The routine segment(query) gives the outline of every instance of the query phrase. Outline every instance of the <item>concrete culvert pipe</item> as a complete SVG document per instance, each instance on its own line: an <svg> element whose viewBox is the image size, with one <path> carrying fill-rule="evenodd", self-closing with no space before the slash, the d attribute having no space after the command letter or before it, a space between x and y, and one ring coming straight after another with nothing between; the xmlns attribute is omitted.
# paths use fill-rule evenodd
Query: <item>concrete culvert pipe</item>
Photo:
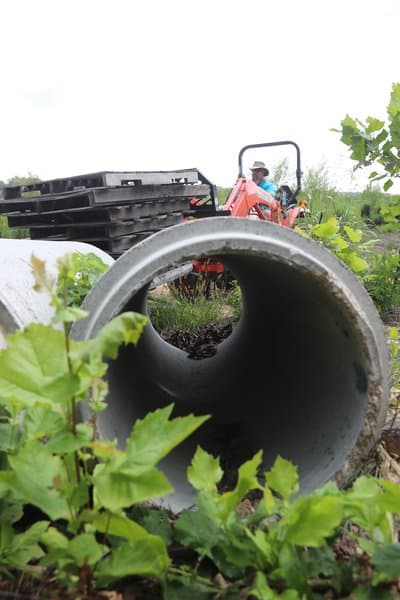
<svg viewBox="0 0 400 600"><path fill-rule="evenodd" d="M235 468L262 448L265 468L269 468L278 454L298 465L302 493L310 492L333 478L341 487L349 484L359 472L364 460L380 435L389 402L389 365L382 323L372 301L356 277L327 250L293 231L268 222L228 217L213 217L177 225L153 235L122 255L92 288L83 305L91 315L73 326L72 337L82 340L95 336L100 328L119 313L130 309L146 314L146 299L150 284L165 271L202 255L218 258L231 270L241 287L243 304L240 320L230 336L219 345L216 354L202 360L191 360L185 352L166 343L150 324L146 327L137 347L123 347L117 360L110 363L108 374L109 389L108 408L100 417L99 430L101 436L117 439L122 448L136 419L159 407L175 403L174 416L192 413L198 415L211 414L212 418L159 465L175 487L175 493L164 500L175 511L192 504L193 492L186 480L186 470L198 444L221 459L223 464ZM87 406L82 412L88 416Z"/></svg>
<svg viewBox="0 0 400 600"><path fill-rule="evenodd" d="M103 262L109 265L113 263L114 259L104 252L91 244L80 242L69 242L21 239L0 239L0 272L1 276L0 295L0 348L5 348L7 335L14 332L32 322L49 323L54 313L54 309L50 305L50 299L46 294L33 291L34 280L31 270L31 258L32 254L46 263L46 268L51 275L57 276L57 259L68 253L79 252L83 254L93 253L100 257Z"/></svg>

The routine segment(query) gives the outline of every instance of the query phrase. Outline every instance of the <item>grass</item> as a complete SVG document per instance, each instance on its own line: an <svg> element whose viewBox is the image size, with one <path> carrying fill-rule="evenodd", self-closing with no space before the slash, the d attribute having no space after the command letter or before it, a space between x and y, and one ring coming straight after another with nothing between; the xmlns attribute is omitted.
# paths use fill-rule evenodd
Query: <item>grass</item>
<svg viewBox="0 0 400 600"><path fill-rule="evenodd" d="M240 287L234 284L230 290L224 291L213 285L208 289L207 281L201 280L194 291L190 296L178 285L163 286L149 292L147 304L148 312L153 326L161 336L166 337L173 331L179 329L188 332L192 332L205 325L216 325L226 320L237 321L240 315L241 306Z"/></svg>

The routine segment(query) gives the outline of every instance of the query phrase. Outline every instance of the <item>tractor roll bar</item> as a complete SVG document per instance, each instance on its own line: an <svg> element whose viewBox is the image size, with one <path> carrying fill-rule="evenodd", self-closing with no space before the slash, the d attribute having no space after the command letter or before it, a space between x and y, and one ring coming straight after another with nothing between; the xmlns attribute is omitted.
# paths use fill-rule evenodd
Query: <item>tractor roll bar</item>
<svg viewBox="0 0 400 600"><path fill-rule="evenodd" d="M238 163L239 169L238 176L239 178L243 177L243 155L247 150L256 148L276 146L287 145L291 145L295 147L297 160L296 161L296 180L297 184L295 192L294 191L293 195L295 199L301 188L301 181L302 173L301 169L300 150L298 144L294 142L289 140L284 141L270 142L254 144L250 144L243 147L240 151L238 157Z"/></svg>

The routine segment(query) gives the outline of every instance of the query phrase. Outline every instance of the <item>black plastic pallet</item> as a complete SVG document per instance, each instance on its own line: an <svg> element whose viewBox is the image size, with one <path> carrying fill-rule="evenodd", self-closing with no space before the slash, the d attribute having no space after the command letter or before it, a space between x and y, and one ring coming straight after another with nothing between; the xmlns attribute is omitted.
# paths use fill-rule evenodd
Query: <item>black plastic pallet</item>
<svg viewBox="0 0 400 600"><path fill-rule="evenodd" d="M172 184L176 183L191 184L198 182L201 175L195 168L169 171L107 171L56 179L47 180L28 184L22 184L5 186L3 192L5 200L15 199L34 194L44 195L78 191L90 188L124 186L131 187L135 186L150 185Z"/></svg>
<svg viewBox="0 0 400 600"><path fill-rule="evenodd" d="M86 223L70 225L66 227L55 227L41 226L30 228L30 238L35 240L40 239L48 239L53 236L63 235L66 240L77 240L86 241L90 239L116 238L139 232L159 230L183 222L184 218L182 212L159 215L128 221L112 223Z"/></svg>
<svg viewBox="0 0 400 600"><path fill-rule="evenodd" d="M39 213L31 213L25 212L18 214L12 214L8 216L8 224L10 228L14 228L48 226L46 227L58 226L79 225L99 223L104 224L122 222L145 217L176 212L189 212L188 198L171 199L166 199L143 202L138 202L134 204L121 206L96 208L86 207L75 209L66 209L62 211L46 211Z"/></svg>
<svg viewBox="0 0 400 600"><path fill-rule="evenodd" d="M178 184L166 184L164 185L149 185L137 187L97 188L76 192L45 196L40 196L30 199L20 198L0 201L0 213L10 217L17 212L25 212L38 213L97 206L106 206L129 204L140 202L154 201L158 199L195 198L207 196L211 190L207 184L192 185Z"/></svg>

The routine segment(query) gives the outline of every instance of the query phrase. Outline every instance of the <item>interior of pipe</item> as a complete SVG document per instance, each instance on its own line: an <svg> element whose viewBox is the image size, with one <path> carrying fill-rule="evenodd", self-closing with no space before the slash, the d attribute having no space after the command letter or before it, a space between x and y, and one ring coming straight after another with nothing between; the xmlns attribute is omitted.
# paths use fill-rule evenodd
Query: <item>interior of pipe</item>
<svg viewBox="0 0 400 600"><path fill-rule="evenodd" d="M270 468L278 454L298 466L301 491L308 492L322 485L341 467L355 444L364 421L368 398L368 371L361 338L339 290L333 291L327 281L304 269L295 268L282 261L243 255L223 257L224 264L232 271L240 286L242 294L242 314L231 335L220 344L215 355L201 360L189 359L187 353L166 343L149 323L136 347L130 345L121 349L118 359L110 363L107 377L110 391L109 407L100 417L99 428L103 435L117 439L122 448L135 420L155 409L174 403L173 416L189 414L212 416L186 442L175 449L160 465L176 492L165 499L165 505L177 511L192 504L194 491L187 482L186 470L198 445L220 459L225 472L226 486L234 485L238 467L262 448L263 462L261 473ZM132 297L123 309L146 313L147 285Z"/></svg>

